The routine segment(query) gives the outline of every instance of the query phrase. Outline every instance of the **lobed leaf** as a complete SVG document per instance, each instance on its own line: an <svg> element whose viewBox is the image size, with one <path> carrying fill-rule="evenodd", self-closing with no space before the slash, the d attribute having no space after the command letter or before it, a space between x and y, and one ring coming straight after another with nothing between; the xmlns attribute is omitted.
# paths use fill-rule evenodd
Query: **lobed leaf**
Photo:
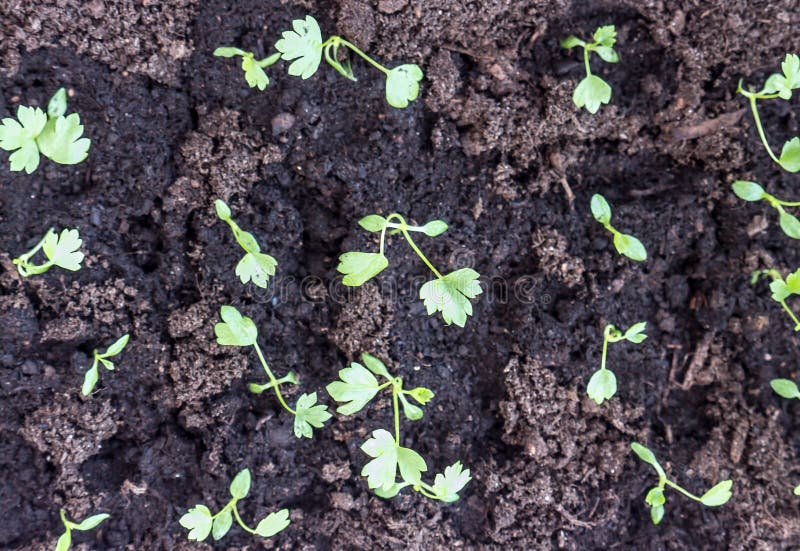
<svg viewBox="0 0 800 551"><path fill-rule="evenodd" d="M390 70L386 77L386 84L385 91L387 102L392 106L396 108L404 108L408 106L409 102L417 99L419 92L419 83L423 77L423 71L415 64L404 64Z"/></svg>
<svg viewBox="0 0 800 551"><path fill-rule="evenodd" d="M725 480L717 484L701 496L700 501L705 505L711 507L720 506L728 502L732 495L731 490L733 482L730 480Z"/></svg>
<svg viewBox="0 0 800 551"><path fill-rule="evenodd" d="M244 76L247 83L251 88L257 88L262 91L269 85L269 79L262 67L254 58L253 54L247 54L242 58L241 67L244 72Z"/></svg>
<svg viewBox="0 0 800 551"><path fill-rule="evenodd" d="M601 104L607 104L610 102L612 91L611 87L602 79L595 75L589 75L582 79L573 92L573 102L579 108L585 107L590 114L595 114L598 110Z"/></svg>
<svg viewBox="0 0 800 551"><path fill-rule="evenodd" d="M437 474L434 480L433 490L442 501L447 502L453 502L459 499L459 493L472 478L469 469L464 470L460 461L458 461L452 465L445 468L444 474Z"/></svg>
<svg viewBox="0 0 800 551"><path fill-rule="evenodd" d="M257 286L266 289L270 277L274 276L276 272L277 262L275 258L267 254L258 252L247 252L239 262L235 269L235 274L239 277L241 282L245 284L251 281Z"/></svg>
<svg viewBox="0 0 800 551"><path fill-rule="evenodd" d="M380 385L374 375L360 364L353 362L350 366L339 371L340 381L335 381L327 385L326 389L330 396L338 402L347 402L337 408L337 413L344 415L351 415L361 410L377 393Z"/></svg>
<svg viewBox="0 0 800 551"><path fill-rule="evenodd" d="M3 118L0 127L0 148L7 151L14 151L10 157L10 171L24 171L29 174L37 169L39 162L39 150L35 140L44 129L47 123L47 117L41 109L19 105L17 112L18 121L11 118Z"/></svg>
<svg viewBox="0 0 800 551"><path fill-rule="evenodd" d="M379 253L349 252L340 255L337 270L345 276L342 281L345 286L360 286L370 279L376 276L388 266L388 260L384 255Z"/></svg>
<svg viewBox="0 0 800 551"><path fill-rule="evenodd" d="M593 374L587 386L587 393L590 398L595 401L598 405L602 404L604 400L608 400L614 396L617 390L617 384L615 374L607 369L600 369Z"/></svg>
<svg viewBox="0 0 800 551"><path fill-rule="evenodd" d="M294 433L297 438L305 437L309 438L313 438L313 428L321 428L325 421L329 420L332 416L327 410L327 406L322 404L316 405L317 397L316 391L310 394L302 394L297 401L295 408Z"/></svg>
<svg viewBox="0 0 800 551"><path fill-rule="evenodd" d="M65 117L61 116L49 119L44 129L35 140L41 153L56 163L70 165L79 163L86 159L91 143L90 139L81 137L85 128L80 123L80 117L76 112Z"/></svg>
<svg viewBox="0 0 800 551"><path fill-rule="evenodd" d="M283 509L276 512L271 513L259 522L256 528L256 533L260 536L267 538L275 535L285 529L290 523L288 509Z"/></svg>
<svg viewBox="0 0 800 551"><path fill-rule="evenodd" d="M211 513L205 505L198 504L181 517L179 524L183 527L189 530L188 539L194 541L202 541L206 539L211 531L213 521Z"/></svg>
<svg viewBox="0 0 800 551"><path fill-rule="evenodd" d="M361 476L366 476L369 489L379 488L387 492L394 488L396 477L399 446L389 432L384 429L378 429L372 432L372 437L363 443L360 449L373 459L362 467Z"/></svg>
<svg viewBox="0 0 800 551"><path fill-rule="evenodd" d="M299 19L292 22L293 31L286 31L282 33L282 38L276 42L275 47L282 55L282 59L289 61L294 60L288 68L288 73L293 76L299 76L303 79L308 79L316 72L320 64L322 56L322 41L321 32L318 24L312 16L307 15L305 19Z"/></svg>
<svg viewBox="0 0 800 551"><path fill-rule="evenodd" d="M594 42L603 46L612 47L616 42L617 33L614 25L605 25L607 26L602 26L596 29L593 35Z"/></svg>
<svg viewBox="0 0 800 551"><path fill-rule="evenodd" d="M221 306L220 315L223 322L215 324L214 330L218 344L225 346L250 346L256 344L257 340L258 332L257 328L254 323L249 317L243 316L234 306Z"/></svg>
<svg viewBox="0 0 800 551"><path fill-rule="evenodd" d="M478 281L479 275L476 271L470 268L462 268L442 277L425 283L420 289L420 296L426 307L429 316L436 312L441 312L444 322L448 325L454 323L460 327L464 327L467 318L473 312L470 300L480 294L482 290Z"/></svg>
<svg viewBox="0 0 800 551"><path fill-rule="evenodd" d="M435 395L430 389L422 387L417 387L408 392L411 397L421 404L424 405L432 399Z"/></svg>
<svg viewBox="0 0 800 551"><path fill-rule="evenodd" d="M76 271L80 269L80 265L85 255L79 251L82 244L78 229L63 229L59 237L53 230L49 230L44 239L42 249L47 258L55 265L71 271Z"/></svg>

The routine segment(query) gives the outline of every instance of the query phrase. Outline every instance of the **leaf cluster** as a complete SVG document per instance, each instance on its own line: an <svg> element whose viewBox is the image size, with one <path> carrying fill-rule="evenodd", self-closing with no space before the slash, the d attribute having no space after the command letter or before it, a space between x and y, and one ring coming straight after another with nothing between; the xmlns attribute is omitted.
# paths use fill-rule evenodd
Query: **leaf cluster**
<svg viewBox="0 0 800 551"><path fill-rule="evenodd" d="M787 206L792 207L800 206L800 202L791 202L783 201L765 191L761 185L755 182L738 180L732 186L733 190L737 197L745 201L752 202L764 201L777 210L779 217L779 223L782 230L786 235L794 239L800 239L800 220L783 208Z"/></svg>
<svg viewBox="0 0 800 551"><path fill-rule="evenodd" d="M244 72L244 77L250 88L257 88L263 92L269 83L269 79L264 69L276 63L280 58L280 53L275 53L267 57L260 60L255 59L255 53L246 51L233 47L219 47L214 50L213 55L219 57L228 58L237 57L241 57L241 68Z"/></svg>
<svg viewBox="0 0 800 551"><path fill-rule="evenodd" d="M252 234L241 229L231 217L231 211L227 204L217 198L215 202L215 210L218 217L229 225L237 242L246 253L238 263L235 269L235 273L240 279L241 283L246 284L251 281L258 287L267 288L269 278L275 275L277 263L274 257L261 252L261 248Z"/></svg>
<svg viewBox="0 0 800 551"><path fill-rule="evenodd" d="M101 365L111 372L115 369L115 363L108 359L121 353L128 343L129 339L129 334L125 334L107 348L105 352L101 353L96 349L93 352L93 363L90 369L86 372L82 387L82 394L87 397L94 388L98 380L99 374L99 365Z"/></svg>
<svg viewBox="0 0 800 551"><path fill-rule="evenodd" d="M647 260L647 253L643 244L634 236L620 232L614 228L611 224L612 211L610 206L604 197L599 194L594 194L591 199L591 210L594 218L605 227L608 231L612 233L614 245L618 253L627 257L635 261L641 262Z"/></svg>
<svg viewBox="0 0 800 551"><path fill-rule="evenodd" d="M596 53L600 58L609 63L618 63L619 55L613 47L616 42L616 31L614 25L608 25L597 28L593 35L593 41L588 43L573 35L561 40L561 46L566 49L577 47L583 48L584 62L586 75L574 90L572 99L575 105L579 108L585 107L590 114L595 114L602 104L609 104L612 93L610 85L598 76L592 74L589 61L591 51Z"/></svg>
<svg viewBox="0 0 800 551"><path fill-rule="evenodd" d="M600 369L595 372L591 377L587 386L587 395L600 406L605 400L611 399L616 393L617 389L617 382L615 374L610 370L606 368L606 356L608 343L618 342L622 340L626 340L635 344L639 344L645 340L647 336L644 332L646 328L646 322L638 322L628 328L624 333L618 330L615 326L610 324L605 327L604 334L603 350Z"/></svg>
<svg viewBox="0 0 800 551"><path fill-rule="evenodd" d="M78 229L63 229L59 235L51 227L40 241L33 249L12 260L17 267L18 273L24 277L44 273L54 265L70 271L78 271L85 256L80 250L82 243ZM39 266L28 261L41 249L48 260Z"/></svg>
<svg viewBox="0 0 800 551"><path fill-rule="evenodd" d="M761 270L754 272L751 279L751 283L755 284L761 276L768 276L772 280L769 286L772 293L771 297L774 301L778 302L787 313L795 324L794 331L800 331L800 320L789 307L785 301L792 295L800 295L800 267L796 271L788 275L784 281L780 271L773 269Z"/></svg>
<svg viewBox="0 0 800 551"><path fill-rule="evenodd" d="M72 522L67 519L65 509L60 509L60 517L65 530L58 539L56 544L55 551L67 551L70 547L72 543L72 530L83 531L88 531L94 529L111 515L105 513L93 515L84 519L79 523Z"/></svg>

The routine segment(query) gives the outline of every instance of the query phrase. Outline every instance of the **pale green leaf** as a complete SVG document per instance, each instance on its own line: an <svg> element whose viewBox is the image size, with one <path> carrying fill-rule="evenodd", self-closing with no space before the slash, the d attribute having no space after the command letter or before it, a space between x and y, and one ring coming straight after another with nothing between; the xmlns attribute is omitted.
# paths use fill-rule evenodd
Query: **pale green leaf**
<svg viewBox="0 0 800 551"><path fill-rule="evenodd" d="M800 496L800 484L793 489L793 494L797 496Z"/></svg>
<svg viewBox="0 0 800 551"><path fill-rule="evenodd" d="M220 315L223 322L215 324L214 329L218 344L226 346L250 346L256 343L258 334L258 330L253 321L249 317L243 316L234 306L221 306Z"/></svg>
<svg viewBox="0 0 800 551"><path fill-rule="evenodd" d="M373 459L364 466L360 475L367 477L368 487L372 489L379 488L389 492L394 486L396 479L399 446L389 432L384 429L378 429L372 432L372 438L368 439L361 447L362 451Z"/></svg>
<svg viewBox="0 0 800 551"><path fill-rule="evenodd" d="M231 510L226 510L214 518L212 525L212 536L215 541L219 540L225 536L231 528L233 520L233 516Z"/></svg>
<svg viewBox="0 0 800 551"><path fill-rule="evenodd" d="M594 42L603 46L609 47L613 47L616 42L617 33L614 25L605 25L607 26L602 26L596 29L593 35Z"/></svg>
<svg viewBox="0 0 800 551"><path fill-rule="evenodd" d="M794 381L787 379L772 379L770 383L771 388L780 396L787 399L793 399L797 398L800 399L800 391L797 385Z"/></svg>
<svg viewBox="0 0 800 551"><path fill-rule="evenodd" d="M593 50L605 61L609 63L618 63L619 59L618 53L612 48L607 46L596 46Z"/></svg>
<svg viewBox="0 0 800 551"><path fill-rule="evenodd" d="M385 227L387 222L385 218L376 214L372 214L364 217L359 220L358 224L363 228L368 231L373 232L378 232L382 231Z"/></svg>
<svg viewBox="0 0 800 551"><path fill-rule="evenodd" d="M424 414L423 410L419 407L409 402L406 398L404 394L399 394L398 397L399 398L406 418L412 421L418 420L422 418Z"/></svg>
<svg viewBox="0 0 800 551"><path fill-rule="evenodd" d="M374 489L374 493L379 497L386 499L390 499L394 497L398 494L400 490L410 485L409 483L403 482L397 482L387 489L381 487Z"/></svg>
<svg viewBox="0 0 800 551"><path fill-rule="evenodd" d="M781 64L781 68L785 78L786 83L790 90L800 87L800 57L795 54L787 53L784 60Z"/></svg>
<svg viewBox="0 0 800 551"><path fill-rule="evenodd" d="M81 392L84 396L88 396L94 388L98 380L99 375L97 366L95 365L90 368L85 374Z"/></svg>
<svg viewBox="0 0 800 551"><path fill-rule="evenodd" d="M655 507L660 506L664 504L666 500L663 490L661 487L656 486L651 489L646 496L645 502L649 505Z"/></svg>
<svg viewBox="0 0 800 551"><path fill-rule="evenodd" d="M71 537L71 533L69 531L62 533L57 542L56 546L54 551L68 551L70 547L72 542Z"/></svg>
<svg viewBox="0 0 800 551"><path fill-rule="evenodd" d="M269 255L259 252L255 253L249 252L240 260L235 269L235 274L239 277L241 282L245 284L251 281L257 286L263 288L267 288L268 282L270 277L275 275L277 263L276 259Z"/></svg>
<svg viewBox="0 0 800 551"><path fill-rule="evenodd" d="M256 528L256 533L260 536L267 538L275 535L285 529L290 523L288 509L283 509L276 512L271 513L259 522Z"/></svg>
<svg viewBox="0 0 800 551"><path fill-rule="evenodd" d="M611 98L612 89L604 80L595 75L589 75L580 81L573 94L573 102L578 108L585 107L591 114L595 114L598 110L601 104L608 104Z"/></svg>
<svg viewBox="0 0 800 551"><path fill-rule="evenodd" d="M231 211L227 204L223 200L217 199L214 204L216 213L219 219L227 222L231 220Z"/></svg>
<svg viewBox="0 0 800 551"><path fill-rule="evenodd" d="M612 212L610 206L605 198L599 194L594 194L591 199L590 204L592 215L597 221L606 226L610 223Z"/></svg>
<svg viewBox="0 0 800 551"><path fill-rule="evenodd" d="M51 262L55 265L71 271L76 271L80 269L80 265L85 255L79 251L82 244L78 229L63 229L59 237L54 231L49 230L45 237L42 248L44 253Z"/></svg>
<svg viewBox="0 0 800 551"><path fill-rule="evenodd" d="M650 512L652 521L654 525L658 525L663 518L665 511L664 505L658 505L660 506L655 506L651 508Z"/></svg>
<svg viewBox="0 0 800 551"><path fill-rule="evenodd" d="M108 357L112 357L118 355L125 347L129 341L129 334L125 334L112 344L107 349L101 356Z"/></svg>
<svg viewBox="0 0 800 551"><path fill-rule="evenodd" d="M442 501L447 502L453 502L459 499L459 493L472 478L469 469L464 470L460 461L458 461L452 465L445 468L444 474L437 474L434 481L433 490Z"/></svg>
<svg viewBox="0 0 800 551"><path fill-rule="evenodd" d="M617 384L615 374L607 369L600 369L593 374L587 386L587 393L599 406L605 400L609 399L614 396L617 390Z"/></svg>
<svg viewBox="0 0 800 551"><path fill-rule="evenodd" d="M749 181L735 181L732 187L735 194L741 199L752 202L762 200L764 196L764 190L758 183Z"/></svg>
<svg viewBox="0 0 800 551"><path fill-rule="evenodd" d="M436 220L426 223L423 227L423 231L426 235L430 237L434 237L439 235L443 233L448 229L448 225L444 221L440 220Z"/></svg>
<svg viewBox="0 0 800 551"><path fill-rule="evenodd" d="M422 387L417 387L407 392L408 394L418 402L423 405L424 405L428 402L434 397L434 393L430 389Z"/></svg>
<svg viewBox="0 0 800 551"><path fill-rule="evenodd" d="M785 281L788 291L792 294L800 294L800 267L796 271L788 275Z"/></svg>
<svg viewBox="0 0 800 551"><path fill-rule="evenodd" d="M56 163L71 165L81 163L87 156L92 141L87 138L81 138L84 128L80 123L80 117L76 112L64 117L50 118L42 132L35 140L41 153Z"/></svg>
<svg viewBox="0 0 800 551"><path fill-rule="evenodd" d="M44 129L47 123L47 117L41 109L19 105L17 112L18 122L11 118L4 118L0 127L0 148L7 151L14 151L9 159L11 172L23 170L29 174L37 169L39 162L39 150L35 140Z"/></svg>
<svg viewBox="0 0 800 551"><path fill-rule="evenodd" d="M478 281L479 275L476 271L470 268L462 268L444 276L425 283L420 289L420 297L424 302L428 314L431 315L435 312L441 312L444 322L448 325L454 323L460 327L464 327L467 317L472 315L473 310L469 299L476 297L482 290Z"/></svg>
<svg viewBox="0 0 800 551"><path fill-rule="evenodd" d="M234 47L230 47L222 46L224 47L219 47L214 50L213 55L218 57L229 58L236 56L244 56L251 52L246 52L238 48Z"/></svg>
<svg viewBox="0 0 800 551"><path fill-rule="evenodd" d="M251 483L251 477L249 469L246 468L237 473L230 485L230 490L231 496L237 499L243 499L248 495Z"/></svg>
<svg viewBox="0 0 800 551"><path fill-rule="evenodd" d="M404 64L390 70L386 78L386 86L385 91L387 102L392 106L396 108L404 108L408 106L409 102L417 99L419 92L419 82L423 77L423 72L416 64Z"/></svg>
<svg viewBox="0 0 800 551"><path fill-rule="evenodd" d="M327 410L327 406L322 404L316 405L317 397L316 391L314 393L301 395L296 404L295 408L294 433L297 438L305 437L309 438L313 437L313 428L321 428L332 416Z"/></svg>
<svg viewBox="0 0 800 551"><path fill-rule="evenodd" d="M245 80L251 88L255 87L262 91L266 88L269 83L269 79L264 70L254 58L252 54L248 54L242 58L241 67L244 72Z"/></svg>
<svg viewBox="0 0 800 551"><path fill-rule="evenodd" d="M644 333L647 323L645 322L638 322L628 328L623 337L630 342L638 344L644 341L648 337Z"/></svg>
<svg viewBox="0 0 800 551"><path fill-rule="evenodd" d="M781 279L775 279L770 283L769 287L772 293L771 298L776 301L780 302L789 297L792 293L785 282Z"/></svg>
<svg viewBox="0 0 800 551"><path fill-rule="evenodd" d="M368 353L362 353L361 358L365 366L373 373L389 380L393 379L388 370L383 362L374 356Z"/></svg>
<svg viewBox="0 0 800 551"><path fill-rule="evenodd" d="M67 96L65 88L60 88L51 98L48 103L47 112L48 118L51 118L63 116L66 112L67 104Z"/></svg>
<svg viewBox="0 0 800 551"><path fill-rule="evenodd" d="M91 530L95 528L105 520L111 516L105 513L101 513L88 517L78 524L72 527L74 530L85 531Z"/></svg>
<svg viewBox="0 0 800 551"><path fill-rule="evenodd" d="M614 234L613 242L616 249L619 253L635 261L641 262L647 260L647 253L643 244L635 237L631 235L618 232Z"/></svg>
<svg viewBox="0 0 800 551"><path fill-rule="evenodd" d="M640 459L654 468L660 475L664 473L663 468L661 467L652 451L637 442L631 443L631 447L634 452Z"/></svg>
<svg viewBox="0 0 800 551"><path fill-rule="evenodd" d="M560 43L561 47L566 49L570 49L577 46L584 46L586 42L573 35L571 35L561 40Z"/></svg>
<svg viewBox="0 0 800 551"><path fill-rule="evenodd" d="M288 68L288 73L293 76L299 76L303 79L307 79L317 71L322 57L322 40L320 28L316 20L308 14L304 20L300 19L292 21L293 31L286 31L282 33L282 38L276 42L275 47L282 55L282 59L289 61L294 60Z"/></svg>
<svg viewBox="0 0 800 551"><path fill-rule="evenodd" d="M345 276L342 281L345 286L361 286L367 281L381 272L388 266L388 260L384 255L379 253L349 252L340 255L337 270Z"/></svg>
<svg viewBox="0 0 800 551"><path fill-rule="evenodd" d="M198 504L181 517L179 524L186 529L189 530L188 539L194 541L202 541L206 539L211 531L213 522L211 513L205 505Z"/></svg>
<svg viewBox="0 0 800 551"><path fill-rule="evenodd" d="M787 236L796 239L800 239L800 221L793 215L780 208L779 211L779 223L782 230Z"/></svg>
<svg viewBox="0 0 800 551"><path fill-rule="evenodd" d="M397 448L397 460L401 478L406 482L416 486L421 483L421 473L427 471L427 466L423 458L415 451L409 448L400 447Z"/></svg>
<svg viewBox="0 0 800 551"><path fill-rule="evenodd" d="M347 402L337 408L337 412L343 415L351 415L361 410L376 394L380 385L371 372L354 361L350 366L339 371L340 381L334 381L325 388L332 398L338 402Z"/></svg>
<svg viewBox="0 0 800 551"><path fill-rule="evenodd" d="M779 160L780 165L789 172L794 173L800 171L800 138L794 137L783 146Z"/></svg>
<svg viewBox="0 0 800 551"><path fill-rule="evenodd" d="M731 489L733 484L731 480L725 480L717 484L700 497L700 501L705 505L711 507L720 506L728 502L732 495Z"/></svg>

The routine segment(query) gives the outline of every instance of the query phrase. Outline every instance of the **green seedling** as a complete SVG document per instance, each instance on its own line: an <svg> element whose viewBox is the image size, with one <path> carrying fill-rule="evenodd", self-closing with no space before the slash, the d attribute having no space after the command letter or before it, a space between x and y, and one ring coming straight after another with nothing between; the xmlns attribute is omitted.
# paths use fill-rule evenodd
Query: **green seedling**
<svg viewBox="0 0 800 551"><path fill-rule="evenodd" d="M651 519L656 526L660 523L664 515L665 510L664 505L666 500L664 494L665 485L671 487L690 499L697 501L708 507L715 507L723 505L728 502L732 495L731 490L733 482L729 480L725 480L715 485L701 496L697 496L689 492L675 483L669 480L664 470L658 462L653 452L641 444L634 442L630 446L640 459L654 468L659 477L658 484L649 490L644 501L650 506Z"/></svg>
<svg viewBox="0 0 800 551"><path fill-rule="evenodd" d="M783 398L791 400L796 399L800 400L800 389L798 389L798 385L793 381L788 379L774 379L770 381L770 385L774 392ZM800 497L800 484L793 489L793 494Z"/></svg>
<svg viewBox="0 0 800 551"><path fill-rule="evenodd" d="M59 236L51 227L45 235L34 248L16 258L12 262L23 277L44 273L54 265L70 271L76 271L80 269L85 255L79 250L82 244L78 229L63 229ZM48 261L38 265L30 263L29 259L42 249Z"/></svg>
<svg viewBox="0 0 800 551"><path fill-rule="evenodd" d="M769 276L772 280L769 287L772 292L771 298L780 304L790 317L795 324L794 331L800 331L800 321L793 311L787 305L786 300L792 295L800 295L800 267L792 273L784 280L779 271L775 269L760 270L753 273L751 280L751 284L756 284L758 280L761 276Z"/></svg>
<svg viewBox="0 0 800 551"><path fill-rule="evenodd" d="M617 390L617 382L614 373L606 367L607 352L608 344L625 340L637 344L642 342L648 337L644 333L646 326L646 322L639 322L629 327L625 333L623 333L611 324L605 326L603 335L604 337L601 360L601 367L591 377L587 387L587 394L599 405L614 396Z"/></svg>
<svg viewBox="0 0 800 551"><path fill-rule="evenodd" d="M800 239L800 221L793 215L785 211L783 207L796 207L800 206L800 202L789 202L780 200L774 196L767 193L758 183L749 181L736 181L733 185L733 191L739 198L749 202L765 201L778 211L780 227L786 235L794 239Z"/></svg>
<svg viewBox="0 0 800 551"><path fill-rule="evenodd" d="M800 137L794 137L784 144L781 151L780 158L776 156L769 144L758 111L757 100L774 99L779 98L787 101L791 99L793 90L800 88L800 58L794 54L786 54L785 58L781 65L782 74L775 73L769 76L765 82L762 90L757 92L745 90L742 85L743 81L739 81L737 92L748 98L753 116L760 139L770 157L783 168L789 172L794 173L800 171Z"/></svg>
<svg viewBox="0 0 800 551"><path fill-rule="evenodd" d="M566 49L570 49L574 47L579 46L583 48L583 56L586 75L574 90L573 101L578 108L585 107L592 115L597 112L601 104L608 104L611 98L612 90L609 84L591 72L590 63L590 53L595 52L603 60L610 63L615 63L619 62L619 56L613 47L616 42L616 31L614 25L600 26L594 33L592 42L588 43L575 36L570 36L561 41L561 46Z"/></svg>
<svg viewBox="0 0 800 551"><path fill-rule="evenodd" d="M105 352L101 354L96 348L93 352L93 363L91 367L85 374L82 389L82 394L87 397L94 388L98 380L99 372L99 365L103 365L107 370L112 371L115 369L114 363L108 359L121 353L129 341L129 334L125 334L107 348Z"/></svg>
<svg viewBox="0 0 800 551"><path fill-rule="evenodd" d="M277 261L272 256L262 253L259 244L251 233L242 230L232 218L230 208L222 201L218 199L214 202L217 216L229 225L237 242L246 253L236 266L235 273L244 285L251 281L259 287L266 288L270 277L274 276L277 265Z"/></svg>
<svg viewBox="0 0 800 551"><path fill-rule="evenodd" d="M248 387L252 393L259 394L267 390L272 389L283 408L294 416L294 433L297 438L306 437L313 438L313 428L320 428L332 416L327 410L327 406L317 403L317 393L302 394L297 401L294 409L287 404L281 392L281 384L299 384L295 373L291 372L278 380L271 371L257 342L258 330L251 318L244 316L233 306L222 306L220 312L222 322L216 324L214 328L217 343L224 346L253 346L269 380L267 384L259 384L251 383Z"/></svg>
<svg viewBox="0 0 800 551"><path fill-rule="evenodd" d="M208 507L199 503L180 518L179 522L181 526L189 530L188 537L189 541L204 541L210 533L214 540L219 540L227 534L232 526L234 518L241 528L249 533L266 538L272 537L286 528L290 524L288 508L271 513L260 521L255 528L250 528L242 519L238 510L237 502L248 495L251 483L251 477L249 469L244 469L235 476L230 486L231 499L221 510L212 515Z"/></svg>
<svg viewBox="0 0 800 551"><path fill-rule="evenodd" d="M392 377L383 362L367 353L361 355L363 365L356 362L339 371L340 380L330 383L326 388L331 397L342 404L336 411L343 415L351 415L361 410L383 389L391 390L394 415L394 435L385 429L379 429L372 432L372 436L360 447L372 459L362 468L361 475L367 478L367 484L379 497L392 498L401 490L409 486L415 491L431 499L452 502L459 499L459 493L471 479L469 468L464 470L459 460L446 468L443 473L437 474L432 485L422 482L421 474L427 471L426 462L418 452L401 445L400 430L400 405L407 420L415 421L423 418L423 410L412 402L409 397L423 406L435 396L428 388L418 387L408 390L404 389L402 377ZM380 382L375 376L384 380Z"/></svg>
<svg viewBox="0 0 800 551"><path fill-rule="evenodd" d="M388 265L388 260L384 253L387 229L391 229L392 234L401 233L410 246L437 278L427 282L420 287L420 297L423 301L429 316L438 311L447 325L454 323L460 327L464 327L467 317L472 315L473 311L470 301L482 292L478 279L480 275L472 268L462 268L445 275L438 271L425 256L410 236L410 232L419 232L431 237L438 236L448 229L447 224L440 220L434 220L422 226L409 226L400 214L394 213L385 218L374 214L361 219L358 224L369 232L380 233L380 247L378 253L355 252L347 252L340 255L337 270L344 275L343 284L347 286L360 286L383 271Z"/></svg>
<svg viewBox="0 0 800 551"><path fill-rule="evenodd" d="M617 230L610 224L612 213L610 206L604 197L599 194L593 194L590 205L593 217L607 229L613 236L613 243L618 253L627 257L635 261L641 262L647 260L647 253L645 248L641 242L635 237L631 235L622 233Z"/></svg>
<svg viewBox="0 0 800 551"><path fill-rule="evenodd" d="M35 171L39 164L41 154L57 163L69 165L81 163L87 156L91 141L87 138L81 138L84 128L77 113L64 117L67 106L67 97L65 89L61 87L49 101L46 114L38 107L19 106L17 112L17 120L10 118L3 118L0 127L0 149L14 152L9 157L11 171L24 171L29 174Z"/></svg>
<svg viewBox="0 0 800 551"><path fill-rule="evenodd" d="M95 528L111 515L104 513L91 516L78 523L73 523L67 519L65 509L60 509L60 517L65 529L57 541L55 551L66 551L70 548L72 541L72 530L84 531L88 531Z"/></svg>
<svg viewBox="0 0 800 551"><path fill-rule="evenodd" d="M316 20L308 14L304 19L292 20L292 30L283 31L281 38L275 43L275 49L279 51L261 60L256 60L254 54L232 47L220 47L215 50L214 55L228 58L236 56L241 57L246 80L251 87L258 87L261 91L268 85L269 80L263 69L277 62L279 58L291 62L287 74L307 79L316 73L324 55L327 63L348 80L356 81L349 58L345 56L344 62L339 60L340 49L345 54L349 50L366 61L385 75L385 93L387 101L393 107L404 108L418 97L419 83L423 77L423 71L415 64L405 64L389 69L380 64L350 42L338 36L332 36L323 41L321 30Z"/></svg>

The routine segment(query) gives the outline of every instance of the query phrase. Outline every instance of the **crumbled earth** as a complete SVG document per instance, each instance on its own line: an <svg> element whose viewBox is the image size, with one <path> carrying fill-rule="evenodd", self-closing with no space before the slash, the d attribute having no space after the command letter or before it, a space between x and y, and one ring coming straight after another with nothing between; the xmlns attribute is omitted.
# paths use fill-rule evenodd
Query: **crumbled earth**
<svg viewBox="0 0 800 551"><path fill-rule="evenodd" d="M62 85L93 142L87 162L66 167L44 160L34 175L10 173L4 152L0 171L0 508L11 512L0 527L0 548L18 550L51 549L60 532L59 507L75 518L104 510L113 516L96 530L75 536L78 549L641 549L786 549L800 541L800 503L790 490L800 482L800 405L776 397L767 384L774 377L796 377L800 351L787 316L770 298L767 283L749 284L753 270L775 267L786 273L800 265L798 247L780 231L773 211L736 200L729 187L736 178L757 180L778 197L795 200L797 176L783 172L766 157L736 83L756 85L777 68L800 23L796 2L619 0L605 3L532 0L480 2L373 0L273 2L77 2L11 0L0 5L0 114L15 113L18 105L42 105ZM460 459L475 477L456 504L442 506L407 491L389 502L373 495L359 474L367 459L359 447L371 431L391 425L390 403L383 397L355 416L337 417L310 440L294 438L291 420L270 395L250 395L246 384L266 379L253 351L217 346L212 329L221 305L234 304L257 323L261 348L278 377L293 370L301 380L287 398L314 391L330 405L324 386L363 351L377 354L412 386L429 386L436 394L421 421L403 424L403 441L426 457L430 477ZM325 34L341 34L389 66L418 62L425 72L419 100L400 111L385 104L381 75L360 60L353 63L359 82L348 82L327 66L305 82L287 75L283 62L268 69L271 84L263 93L246 87L238 62L212 57L213 48L227 43L267 56L280 33L306 12L316 16ZM417 290L431 275L402 239L388 237L389 268L363 289L345 289L335 269L340 252L376 249L377 239L356 224L365 214L397 211L415 223L444 218L450 230L418 244L443 272L470 266L481 272L484 290L463 330L427 316ZM224 505L230 478L248 466L254 481L241 513L251 521L286 506L293 524L274 539L260 540L234 528L222 542L189 543L177 519L194 504ZM619 31L620 64L591 63L612 86L614 98L594 116L575 109L570 96L583 71L578 53L561 50L558 39L613 23ZM631 441L647 443L678 482L698 493L724 477L734 479L733 500L712 510L668 491L666 517L654 528L643 499L657 477L628 450ZM87 259L78 273L56 269L23 281L10 260L33 246L50 227L79 227ZM212 207L216 197L229 203L236 219L279 264L267 290L240 283L233 269L243 253ZM586 381L599 364L604 324L628 325L647 320L647 341L611 345L608 360L619 381L618 396L599 407L585 395ZM648 261L639 265L615 254L609 234L590 217L588 200L599 191L611 202L617 229L636 234L648 247ZM129 331L131 342L88 399L78 393L93 353ZM761 115L774 145L800 133L795 101L766 103Z"/></svg>

